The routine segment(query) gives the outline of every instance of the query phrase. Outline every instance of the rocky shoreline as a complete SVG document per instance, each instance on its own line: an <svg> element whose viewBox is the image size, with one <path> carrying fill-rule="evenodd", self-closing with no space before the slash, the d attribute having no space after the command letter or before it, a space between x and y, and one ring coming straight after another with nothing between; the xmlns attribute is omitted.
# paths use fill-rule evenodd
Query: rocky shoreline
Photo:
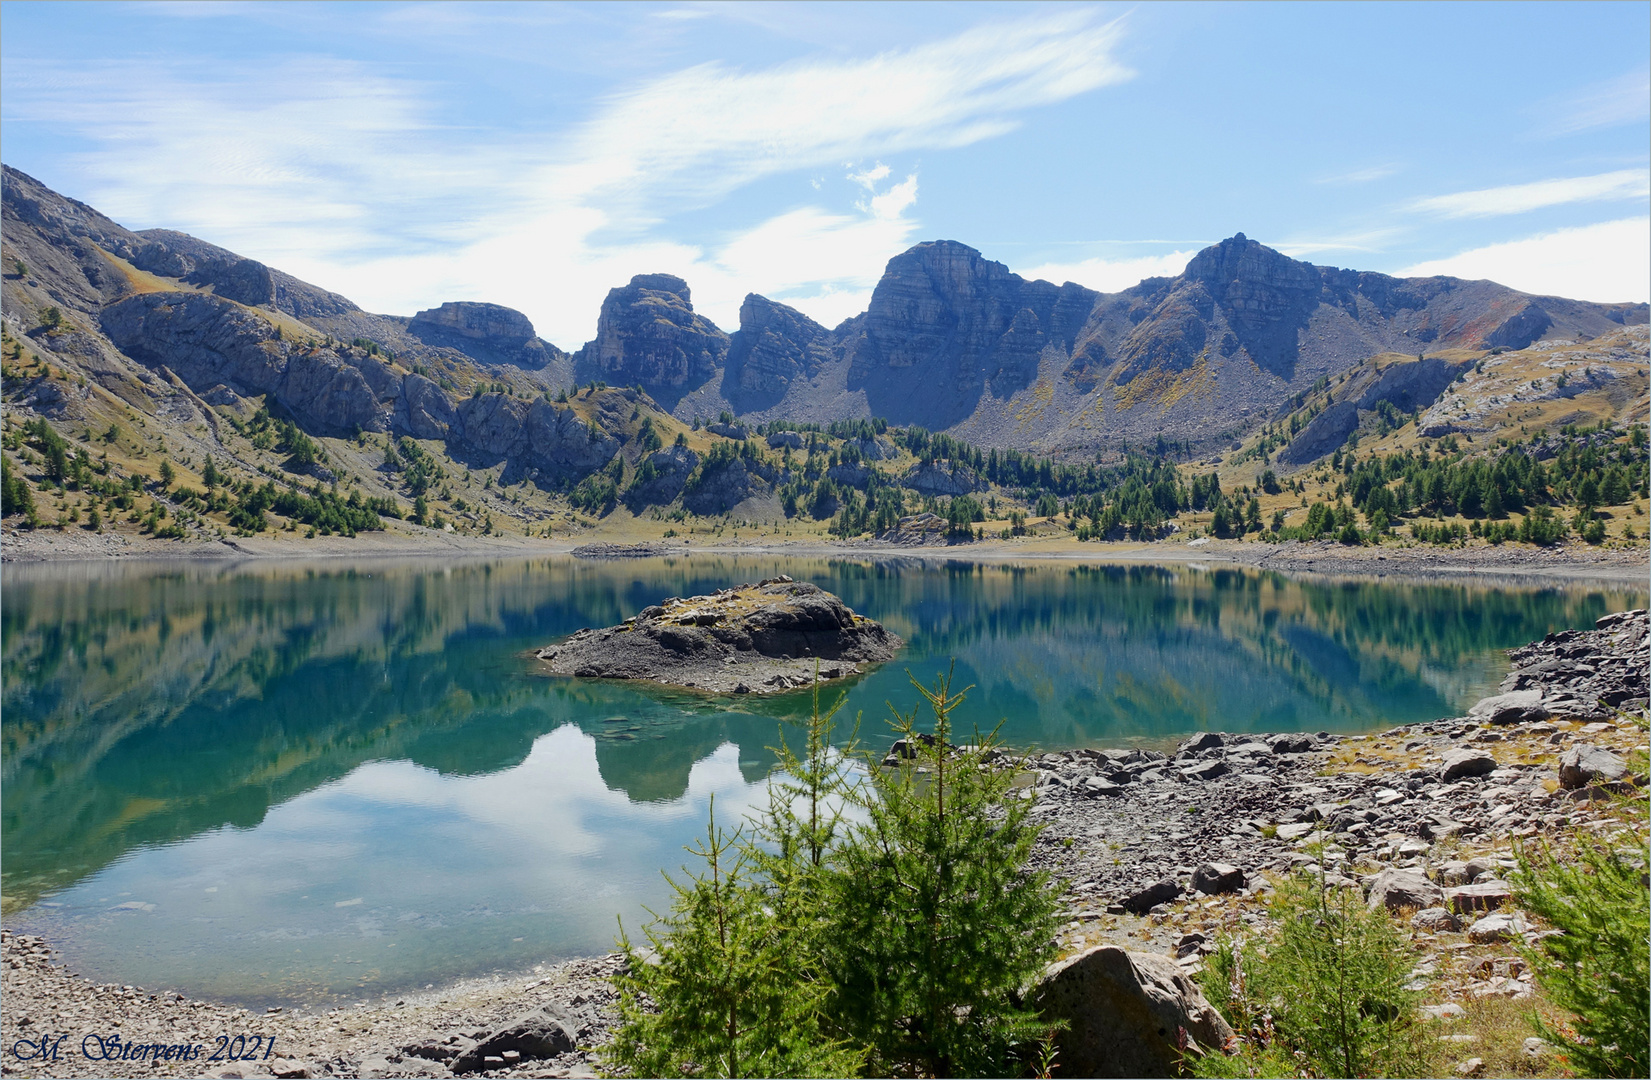
<svg viewBox="0 0 1651 1080"><path fill-rule="evenodd" d="M539 650L536 655L551 675L643 681L718 694L773 694L859 674L866 666L891 659L904 642L878 623L852 612L839 598L817 586L781 575L704 596L671 598L607 629L582 629L560 643Z"/></svg>
<svg viewBox="0 0 1651 1080"><path fill-rule="evenodd" d="M1264 900L1280 876L1302 868L1410 916L1416 979L1444 1041L1458 1040L1464 1053L1492 1053L1452 1027L1479 1002L1532 998L1531 976L1507 944L1512 935L1540 933L1509 907L1514 843L1611 832L1621 826L1607 792L1644 789L1630 763L1646 751L1646 732L1622 714L1646 712L1651 622L1643 609L1604 617L1593 632L1564 631L1510 653L1515 665L1496 695L1462 716L1397 727L1375 735L1202 733L1169 753L1140 749L1049 753L1025 759L1038 815L1048 823L1033 860L1070 884L1061 965L1120 963L1172 993L1197 971L1220 933L1258 932L1268 924ZM344 1009L274 1011L261 1015L213 1003L88 982L54 962L48 942L0 933L0 983L6 998L0 1029L6 1048L63 1036L57 1061L2 1060L6 1076L563 1077L595 1075L592 1052L614 1024L613 956L574 961L513 978L476 979L439 991ZM277 1048L268 1061L231 1063L170 1060L116 1068L84 1056L80 1043L89 1032L139 1046L204 1045L209 1055L219 1034L273 1035ZM1514 1053L1541 1055L1529 1040Z"/></svg>

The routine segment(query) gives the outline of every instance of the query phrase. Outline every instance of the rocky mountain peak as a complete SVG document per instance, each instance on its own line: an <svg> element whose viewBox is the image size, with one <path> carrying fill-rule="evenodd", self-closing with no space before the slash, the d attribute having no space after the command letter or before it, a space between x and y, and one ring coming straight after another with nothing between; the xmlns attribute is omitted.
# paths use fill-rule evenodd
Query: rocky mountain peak
<svg viewBox="0 0 1651 1080"><path fill-rule="evenodd" d="M722 370L729 346L729 336L692 309L688 284L670 273L635 275L627 286L611 289L602 306L596 338L584 346L575 365L578 378L598 378L617 385L639 384L669 410L686 393L704 384Z"/></svg>
<svg viewBox="0 0 1651 1080"><path fill-rule="evenodd" d="M753 293L746 295L740 311L740 328L731 338L723 393L741 412L765 408L782 398L794 379L810 379L833 360L831 332L792 307Z"/></svg>
<svg viewBox="0 0 1651 1080"><path fill-rule="evenodd" d="M469 339L521 343L533 338L534 332L531 321L519 311L498 304L475 302L445 302L440 307L419 311L413 317L413 323L425 323L440 327Z"/></svg>
<svg viewBox="0 0 1651 1080"><path fill-rule="evenodd" d="M1320 287L1319 269L1309 263L1298 261L1247 237L1241 232L1197 253L1189 263L1184 273L1185 278L1203 282L1218 299L1235 288L1244 292L1259 289L1316 295Z"/></svg>
<svg viewBox="0 0 1651 1080"><path fill-rule="evenodd" d="M685 280L674 275L662 273L642 274L633 276L627 288L634 291L671 294L680 299L680 302L691 310L691 291Z"/></svg>
<svg viewBox="0 0 1651 1080"><path fill-rule="evenodd" d="M427 345L453 347L484 363L513 364L525 368L542 367L561 354L537 338L531 321L519 311L493 303L449 301L438 307L417 312L408 323L407 332Z"/></svg>

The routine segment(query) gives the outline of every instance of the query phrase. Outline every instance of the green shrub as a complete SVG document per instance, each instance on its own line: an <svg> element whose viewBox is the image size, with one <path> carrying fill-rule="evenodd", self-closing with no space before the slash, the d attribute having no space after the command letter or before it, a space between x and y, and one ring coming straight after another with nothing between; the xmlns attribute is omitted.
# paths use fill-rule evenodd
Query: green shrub
<svg viewBox="0 0 1651 1080"><path fill-rule="evenodd" d="M800 957L789 946L780 924L764 906L766 890L751 871L750 854L738 829L732 837L715 828L714 803L704 846L689 849L706 862L707 873L686 884L670 881L676 895L671 914L646 928L653 955L639 954L623 936L620 943L629 967L615 979L620 991L621 1026L603 1052L605 1064L642 1077L694 1077L847 1076L859 1072L860 1058L828 1040L819 1029L824 987L799 977Z"/></svg>
<svg viewBox="0 0 1651 1080"><path fill-rule="evenodd" d="M1646 943L1651 939L1651 895L1645 883L1645 857L1643 841L1632 851L1615 850L1598 841L1582 841L1573 862L1562 858L1549 847L1515 851L1520 865L1514 879L1519 905L1564 933L1540 938L1535 945L1519 944L1520 951L1551 1002L1576 1015L1574 1034L1535 1018L1538 1033L1557 1046L1573 1071L1584 1076L1643 1077L1651 1073L1651 970Z"/></svg>
<svg viewBox="0 0 1651 1080"><path fill-rule="evenodd" d="M1017 997L1053 953L1057 893L1045 876L1025 869L1038 828L1029 823L1030 800L1008 798L1013 772L996 764L990 737L962 749L949 748L950 714L962 700L945 678L920 691L935 715L932 733L917 733L915 712L896 716L895 725L916 753L887 771L868 760L871 778L855 779L843 750L832 746L837 705L822 713L817 693L800 754L781 741L768 806L744 835L725 836L709 825L705 845L692 849L709 872L675 888L674 909L646 929L653 955L645 958L622 939L630 969L620 976L621 1022L604 1063L637 1075L1009 1075L1023 1071L1048 1029Z"/></svg>
<svg viewBox="0 0 1651 1080"><path fill-rule="evenodd" d="M916 730L916 711L897 715L894 726L917 755L878 778L874 795L859 800L867 820L851 826L828 869L832 919L824 964L833 985L830 1013L850 1040L869 1049L875 1075L1009 1075L1017 1052L1035 1045L1048 1028L1035 1013L1016 1005L1017 992L1038 974L1053 954L1058 893L1045 874L1028 873L1025 866L1040 828L1032 824L1028 799L1008 798L1013 771L990 766L996 733L959 752L948 752L952 713L964 697L951 692L949 674L930 688L914 683L934 715L933 731L926 737Z"/></svg>
<svg viewBox="0 0 1651 1080"><path fill-rule="evenodd" d="M1199 980L1207 996L1243 1037L1235 1057L1210 1054L1191 1064L1195 1075L1213 1077L1306 1075L1351 1077L1424 1075L1425 1060L1416 1013L1417 995L1405 989L1414 957L1385 910L1369 910L1352 890L1322 888L1314 878L1303 876L1281 884L1271 910L1280 927L1272 940L1240 947L1223 941Z"/></svg>

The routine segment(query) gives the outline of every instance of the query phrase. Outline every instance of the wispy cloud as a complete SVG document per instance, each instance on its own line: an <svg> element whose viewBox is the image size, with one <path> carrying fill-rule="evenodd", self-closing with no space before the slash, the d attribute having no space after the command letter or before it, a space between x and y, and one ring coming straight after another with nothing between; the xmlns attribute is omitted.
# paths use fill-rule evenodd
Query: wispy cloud
<svg viewBox="0 0 1651 1080"><path fill-rule="evenodd" d="M1386 163L1317 178L1313 182L1317 184L1347 185L1368 183L1394 175L1401 171L1402 167L1396 163Z"/></svg>
<svg viewBox="0 0 1651 1080"><path fill-rule="evenodd" d="M1596 83L1575 93L1551 99L1538 110L1545 117L1540 129L1541 134L1553 136L1644 121L1651 116L1651 70L1640 70Z"/></svg>
<svg viewBox="0 0 1651 1080"><path fill-rule="evenodd" d="M1552 206L1583 202L1645 198L1651 194L1651 171L1639 169L1616 171L1589 176L1556 179L1470 191L1421 199L1410 204L1409 209L1450 218L1489 217L1524 213Z"/></svg>
<svg viewBox="0 0 1651 1080"><path fill-rule="evenodd" d="M1397 271L1398 276L1413 277L1444 275L1472 279L1489 279L1529 293L1603 302L1645 302L1651 299L1651 217L1635 217L1576 228L1563 229L1509 242L1480 247L1446 258L1424 262Z"/></svg>
<svg viewBox="0 0 1651 1080"><path fill-rule="evenodd" d="M290 270L378 310L406 312L448 299L488 299L518 307L551 339L573 347L590 335L603 294L639 271L670 270L690 279L698 306L730 320L746 290L789 293L799 308L827 318L871 284L916 230L917 177L890 184L888 166L861 171L857 206L801 205L736 225L721 239L685 245L667 225L676 215L716 205L755 180L809 172L884 156L968 145L1014 129L1024 112L1122 81L1133 74L1113 57L1123 30L1084 8L1057 12L978 26L946 38L863 57L818 56L753 70L713 62L637 81L600 100L584 120L554 131L495 133L455 127L443 111L440 75L409 79L400 67L312 57L259 66L213 67L207 61L81 66L15 60L6 80L5 120L49 123L83 141L81 196L129 225L177 227ZM841 194L824 189L807 197L826 204Z"/></svg>
<svg viewBox="0 0 1651 1080"><path fill-rule="evenodd" d="M1280 242L1275 245L1278 251L1295 258L1303 258L1325 252L1341 251L1367 253L1377 252L1404 230L1396 227L1383 227L1338 235L1297 238Z"/></svg>

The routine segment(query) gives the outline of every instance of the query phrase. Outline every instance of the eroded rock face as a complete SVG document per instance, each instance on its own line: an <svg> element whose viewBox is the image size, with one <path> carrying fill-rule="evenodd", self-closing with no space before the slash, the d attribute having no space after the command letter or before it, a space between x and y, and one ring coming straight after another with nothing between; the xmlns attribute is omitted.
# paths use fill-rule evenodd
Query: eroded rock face
<svg viewBox="0 0 1651 1080"><path fill-rule="evenodd" d="M384 390L377 393L355 359L331 349L300 349L276 337L273 324L236 304L206 293L152 293L135 296L103 309L102 329L121 350L146 363L168 366L192 389L201 392L222 384L241 395L269 394L292 412L303 427L331 434L389 430L400 379L378 366L371 373Z"/></svg>
<svg viewBox="0 0 1651 1080"><path fill-rule="evenodd" d="M1376 409L1379 402L1387 401L1403 412L1430 407L1462 372L1473 366L1471 361L1448 362L1438 357L1425 358L1391 365L1376 375L1365 376L1365 385L1352 385L1341 391L1343 398L1325 409L1303 428L1278 456L1285 464L1302 464L1316 460L1342 446L1360 423L1359 411Z"/></svg>
<svg viewBox="0 0 1651 1080"><path fill-rule="evenodd" d="M746 296L740 311L740 329L731 337L724 380L724 395L742 409L763 408L782 398L794 380L814 378L833 358L830 332L797 310L753 293Z"/></svg>
<svg viewBox="0 0 1651 1080"><path fill-rule="evenodd" d="M426 344L450 346L484 363L507 363L526 368L542 367L552 359L552 352L535 335L531 321L519 311L496 304L475 302L445 302L440 307L417 312L408 323L408 332Z"/></svg>
<svg viewBox="0 0 1651 1080"><path fill-rule="evenodd" d="M864 665L890 660L903 642L877 623L852 612L839 598L809 583L796 582L785 575L706 596L675 598L648 608L616 627L582 631L537 653L552 673L580 677L642 680L721 693L771 693L811 684L817 667L822 682L857 674Z"/></svg>
<svg viewBox="0 0 1651 1080"><path fill-rule="evenodd" d="M1031 1003L1048 1019L1066 1021L1066 1027L1055 1035L1059 1064L1065 1075L1089 1077L1171 1077L1179 1075L1179 1033L1184 1031L1201 1049L1214 1050L1224 1046L1234 1033L1188 977L1166 956L1132 952L1113 945L1099 945L1049 968L1031 994Z"/></svg>
<svg viewBox="0 0 1651 1080"><path fill-rule="evenodd" d="M987 483L968 466L953 463L949 468L938 463L930 463L917 466L907 472L903 480L904 485L922 494L951 497L969 494L986 489Z"/></svg>
<svg viewBox="0 0 1651 1080"><path fill-rule="evenodd" d="M625 386L639 384L669 410L686 393L712 379L722 370L729 350L729 337L712 323L692 310L689 286L680 278L666 274L647 274L634 276L628 285L610 291L602 306L596 336L579 354L576 370L580 379L599 378L611 384Z"/></svg>
<svg viewBox="0 0 1651 1080"><path fill-rule="evenodd" d="M725 513L749 498L766 494L772 490L772 483L778 473L772 465L741 458L737 458L703 469L692 487L684 492L682 505L694 513L708 515Z"/></svg>
<svg viewBox="0 0 1651 1080"><path fill-rule="evenodd" d="M685 446L673 446L655 452L643 460L634 481L626 493L626 502L634 512L645 506L669 504L681 493L687 480L699 462L699 455Z"/></svg>
<svg viewBox="0 0 1651 1080"><path fill-rule="evenodd" d="M944 427L970 414L986 390L1003 398L1032 384L1044 348L1053 343L1069 350L1100 294L1071 283L1058 287L1043 281L1029 282L955 240L923 243L891 259L872 296L849 377L850 388L864 387L873 414Z"/></svg>
<svg viewBox="0 0 1651 1080"><path fill-rule="evenodd" d="M582 478L609 462L620 447L618 439L592 426L570 407L539 399L531 401L496 392L467 399L455 408L456 421L449 433L449 443L486 462L507 462L506 479L525 477L544 487Z"/></svg>

